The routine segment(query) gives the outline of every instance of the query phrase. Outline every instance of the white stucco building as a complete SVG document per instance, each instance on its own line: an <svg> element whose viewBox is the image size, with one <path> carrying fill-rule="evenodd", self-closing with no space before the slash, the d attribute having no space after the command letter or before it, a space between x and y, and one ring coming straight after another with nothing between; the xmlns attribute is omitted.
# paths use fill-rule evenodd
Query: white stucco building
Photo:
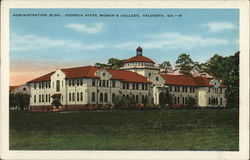
<svg viewBox="0 0 250 160"><path fill-rule="evenodd" d="M87 104L111 104L116 96L131 97L138 103L142 103L143 99L147 101L147 103L159 104L159 94L168 88L173 98L174 104L185 104L188 97L193 97L196 99L197 105L201 107L212 106L211 101L212 98L217 98L218 102L218 106L226 106L225 95L225 87L217 81L203 77L194 77L179 75L173 75L161 73L158 67L155 66L155 62L142 55L142 48L138 47L136 50L136 56L133 57L126 60L124 66L119 70L113 70L98 68L94 66L85 66L81 67L60 69L39 77L28 82L30 89L31 96L30 103L31 106L51 106L51 103L54 98L58 98L61 102L63 106L77 106Z"/></svg>

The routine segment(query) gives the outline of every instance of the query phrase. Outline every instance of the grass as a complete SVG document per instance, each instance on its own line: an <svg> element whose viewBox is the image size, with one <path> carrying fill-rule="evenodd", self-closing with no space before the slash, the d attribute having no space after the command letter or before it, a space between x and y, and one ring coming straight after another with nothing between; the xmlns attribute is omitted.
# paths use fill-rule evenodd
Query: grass
<svg viewBox="0 0 250 160"><path fill-rule="evenodd" d="M10 112L10 150L204 150L235 151L239 150L239 113L238 109L201 109L197 110L142 110L138 111L134 110L120 111L94 112L57 113L34 113L16 111Z"/></svg>

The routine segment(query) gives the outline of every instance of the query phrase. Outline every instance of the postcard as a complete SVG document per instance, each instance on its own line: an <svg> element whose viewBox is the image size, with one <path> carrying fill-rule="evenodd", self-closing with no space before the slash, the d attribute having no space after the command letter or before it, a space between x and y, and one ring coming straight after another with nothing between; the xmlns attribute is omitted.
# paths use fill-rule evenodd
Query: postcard
<svg viewBox="0 0 250 160"><path fill-rule="evenodd" d="M67 1L56 2L4 1L2 6L1 49L1 159L8 159L248 159L249 143L249 20L249 5L247 1L221 1L210 3L205 1L201 2L193 1L183 3L159 1L117 1L74 1L74 3Z"/></svg>

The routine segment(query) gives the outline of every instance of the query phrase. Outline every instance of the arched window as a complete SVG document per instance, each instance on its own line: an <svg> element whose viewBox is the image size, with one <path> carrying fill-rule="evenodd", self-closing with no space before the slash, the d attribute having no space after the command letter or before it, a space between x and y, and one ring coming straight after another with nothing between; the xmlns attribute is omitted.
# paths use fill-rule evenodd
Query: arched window
<svg viewBox="0 0 250 160"><path fill-rule="evenodd" d="M71 101L71 93L69 93L69 101Z"/></svg>
<svg viewBox="0 0 250 160"><path fill-rule="evenodd" d="M42 95L42 102L44 102L44 95Z"/></svg>
<svg viewBox="0 0 250 160"><path fill-rule="evenodd" d="M80 101L83 101L83 92L81 92L80 95Z"/></svg>
<svg viewBox="0 0 250 160"><path fill-rule="evenodd" d="M79 91L77 94L77 101L79 101ZM78 84L79 86L79 83Z"/></svg>
<svg viewBox="0 0 250 160"><path fill-rule="evenodd" d="M36 103L36 95L34 95L34 103Z"/></svg>
<svg viewBox="0 0 250 160"><path fill-rule="evenodd" d="M176 103L180 104L180 97L177 98L178 102Z"/></svg>
<svg viewBox="0 0 250 160"><path fill-rule="evenodd" d="M185 104L185 100L183 96L182 99L182 104Z"/></svg>
<svg viewBox="0 0 250 160"><path fill-rule="evenodd" d="M210 105L211 104L211 100L209 96L209 100L208 98L209 101L208 104Z"/></svg>
<svg viewBox="0 0 250 160"><path fill-rule="evenodd" d="M100 93L100 102L103 102L103 93Z"/></svg>
<svg viewBox="0 0 250 160"><path fill-rule="evenodd" d="M68 83L69 81L69 86L71 86L71 80L69 78Z"/></svg>
<svg viewBox="0 0 250 160"><path fill-rule="evenodd" d="M48 97L48 102L52 101L51 100L50 93Z"/></svg>
<svg viewBox="0 0 250 160"><path fill-rule="evenodd" d="M177 104L177 101L175 96L174 99L174 104Z"/></svg>
<svg viewBox="0 0 250 160"><path fill-rule="evenodd" d="M224 104L222 102L222 98L220 98L220 105Z"/></svg>
<svg viewBox="0 0 250 160"><path fill-rule="evenodd" d="M75 93L72 93L72 101L75 101Z"/></svg>
<svg viewBox="0 0 250 160"><path fill-rule="evenodd" d="M56 82L56 91L59 92L60 90L60 81L58 79Z"/></svg>
<svg viewBox="0 0 250 160"><path fill-rule="evenodd" d="M96 101L95 100L95 92L92 92L92 102Z"/></svg>
<svg viewBox="0 0 250 160"><path fill-rule="evenodd" d="M48 95L46 93L45 101L48 102Z"/></svg>
<svg viewBox="0 0 250 160"><path fill-rule="evenodd" d="M142 103L144 100L144 95L142 95Z"/></svg>
<svg viewBox="0 0 250 160"><path fill-rule="evenodd" d="M112 103L115 99L115 93L112 93Z"/></svg>
<svg viewBox="0 0 250 160"><path fill-rule="evenodd" d="M109 101L108 100L108 94L106 92L104 95L105 99L105 102Z"/></svg>
<svg viewBox="0 0 250 160"><path fill-rule="evenodd" d="M41 101L41 95L39 95L39 104Z"/></svg>
<svg viewBox="0 0 250 160"><path fill-rule="evenodd" d="M106 83L106 87L109 87L109 80L107 80Z"/></svg>
<svg viewBox="0 0 250 160"><path fill-rule="evenodd" d="M139 97L140 96L136 95L136 103L139 103Z"/></svg>

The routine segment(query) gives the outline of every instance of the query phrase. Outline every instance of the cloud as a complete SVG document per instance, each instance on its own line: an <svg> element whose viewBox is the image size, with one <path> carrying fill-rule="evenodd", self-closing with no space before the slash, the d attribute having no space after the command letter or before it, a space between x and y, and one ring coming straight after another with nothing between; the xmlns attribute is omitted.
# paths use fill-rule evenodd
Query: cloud
<svg viewBox="0 0 250 160"><path fill-rule="evenodd" d="M114 45L115 48L134 48L138 46L138 45L142 45L144 48L151 49L158 49L162 48L169 49L178 49L176 48L185 49L190 49L196 47L207 47L219 45L226 45L230 43L227 39L211 38L206 38L199 35L186 35L178 33L172 32L168 32L170 33L165 33L153 35L149 35L146 39L145 41L141 42L137 41L133 41L121 43Z"/></svg>
<svg viewBox="0 0 250 160"><path fill-rule="evenodd" d="M13 51L19 51L38 50L52 48L56 48L63 49L67 51L83 50L92 50L104 48L106 46L103 44L88 44L74 40L67 39L67 40L58 39L54 39L47 37L42 37L35 35L22 35L14 33L11 34L10 45L10 50Z"/></svg>
<svg viewBox="0 0 250 160"><path fill-rule="evenodd" d="M76 31L79 32L85 33L92 34L100 33L103 29L104 27L104 23L102 22L98 22L96 23L92 26L88 26L84 24L67 24L65 27Z"/></svg>
<svg viewBox="0 0 250 160"><path fill-rule="evenodd" d="M209 23L201 25L204 27L208 27L209 31L212 32L217 32L225 30L230 30L236 28L232 23L226 22L211 22Z"/></svg>

